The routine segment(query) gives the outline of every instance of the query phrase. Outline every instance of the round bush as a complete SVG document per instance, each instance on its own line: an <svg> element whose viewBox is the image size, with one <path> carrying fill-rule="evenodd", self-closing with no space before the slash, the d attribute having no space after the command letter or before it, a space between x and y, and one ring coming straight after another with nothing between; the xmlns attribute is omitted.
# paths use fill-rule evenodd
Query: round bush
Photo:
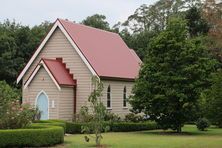
<svg viewBox="0 0 222 148"><path fill-rule="evenodd" d="M198 129L199 130L203 131L210 126L210 125L209 121L205 118L201 118L197 120L196 125Z"/></svg>
<svg viewBox="0 0 222 148"><path fill-rule="evenodd" d="M64 141L64 131L62 127L56 126L35 125L33 125L25 129L14 129L4 130L0 130L0 147L15 147L13 146L20 147L34 147L47 146L51 146L57 144L63 143Z"/></svg>

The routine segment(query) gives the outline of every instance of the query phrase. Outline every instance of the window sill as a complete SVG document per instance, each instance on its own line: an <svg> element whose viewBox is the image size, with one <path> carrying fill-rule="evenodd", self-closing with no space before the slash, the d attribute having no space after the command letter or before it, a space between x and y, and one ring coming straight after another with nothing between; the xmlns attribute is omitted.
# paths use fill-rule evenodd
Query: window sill
<svg viewBox="0 0 222 148"><path fill-rule="evenodd" d="M105 108L108 110L112 110L112 108L110 106L109 108Z"/></svg>
<svg viewBox="0 0 222 148"><path fill-rule="evenodd" d="M128 109L128 107L121 107L124 109Z"/></svg>

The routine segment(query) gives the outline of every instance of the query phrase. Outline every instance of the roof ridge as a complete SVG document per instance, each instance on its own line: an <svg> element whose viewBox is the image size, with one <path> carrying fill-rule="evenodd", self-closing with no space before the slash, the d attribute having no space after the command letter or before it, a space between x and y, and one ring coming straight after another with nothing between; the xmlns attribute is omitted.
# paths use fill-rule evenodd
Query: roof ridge
<svg viewBox="0 0 222 148"><path fill-rule="evenodd" d="M116 35L120 36L119 35L118 33L105 30L99 28L91 27L93 26L88 26L83 24L77 23L64 19L62 19L58 18L59 21L62 22L59 20L65 21L69 23L70 23L81 26L92 29L103 32L110 33Z"/></svg>

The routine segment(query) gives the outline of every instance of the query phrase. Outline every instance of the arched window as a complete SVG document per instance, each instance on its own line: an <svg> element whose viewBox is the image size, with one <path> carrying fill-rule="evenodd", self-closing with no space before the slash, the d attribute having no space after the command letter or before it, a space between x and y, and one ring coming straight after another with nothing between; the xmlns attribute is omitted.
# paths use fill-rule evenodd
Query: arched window
<svg viewBox="0 0 222 148"><path fill-rule="evenodd" d="M107 108L111 108L111 89L110 84L107 89Z"/></svg>
<svg viewBox="0 0 222 148"><path fill-rule="evenodd" d="M123 107L126 107L127 98L126 95L126 87L125 85L123 92Z"/></svg>

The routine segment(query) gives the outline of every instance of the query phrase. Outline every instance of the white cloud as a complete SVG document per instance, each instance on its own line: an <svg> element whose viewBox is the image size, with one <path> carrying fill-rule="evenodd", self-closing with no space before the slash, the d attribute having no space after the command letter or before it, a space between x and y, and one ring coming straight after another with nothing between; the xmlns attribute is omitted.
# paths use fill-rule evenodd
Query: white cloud
<svg viewBox="0 0 222 148"><path fill-rule="evenodd" d="M113 25L119 21L125 21L129 15L133 14L136 8L145 3L148 4L152 4L158 0L17 0L19 1L11 0L0 0L1 5L0 8L0 22L8 18L10 19L14 19L19 22L23 24L32 26L40 23L45 20L53 21L57 18L66 18L74 21L79 22L87 17L96 13L103 14L107 17L108 22Z"/></svg>

